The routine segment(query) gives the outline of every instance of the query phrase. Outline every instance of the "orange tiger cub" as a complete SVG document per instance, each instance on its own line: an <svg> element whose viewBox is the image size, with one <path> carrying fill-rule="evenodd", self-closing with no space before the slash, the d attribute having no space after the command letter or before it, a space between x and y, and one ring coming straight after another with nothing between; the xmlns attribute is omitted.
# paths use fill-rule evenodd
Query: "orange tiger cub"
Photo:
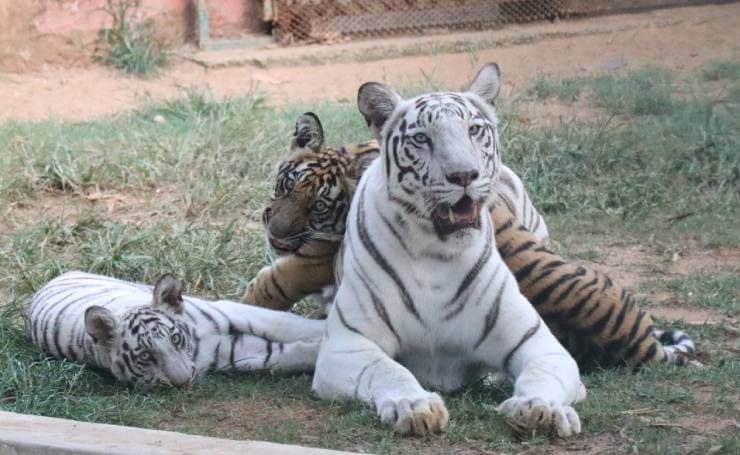
<svg viewBox="0 0 740 455"><path fill-rule="evenodd" d="M248 286L242 302L280 310L290 309L295 302L309 295L322 292L323 288L334 285L334 259L343 238L347 213L352 195L363 169L379 155L377 143L373 141L335 148L324 146L323 130L317 115L307 112L298 119L290 148L292 155L279 166L274 192L262 216L269 250L276 259L272 265L263 268Z"/></svg>
<svg viewBox="0 0 740 455"><path fill-rule="evenodd" d="M605 274L568 261L550 251L538 239L519 223L504 204L496 204L490 212L496 227L495 235L497 247L503 259L516 278L521 291L533 305L553 333L575 359L582 369L614 366L624 364L634 367L645 363L665 361L674 364L684 364L690 354L694 353L694 344L688 335L678 330L668 331L656 330L649 314L637 307L634 297L622 287L616 284Z"/></svg>

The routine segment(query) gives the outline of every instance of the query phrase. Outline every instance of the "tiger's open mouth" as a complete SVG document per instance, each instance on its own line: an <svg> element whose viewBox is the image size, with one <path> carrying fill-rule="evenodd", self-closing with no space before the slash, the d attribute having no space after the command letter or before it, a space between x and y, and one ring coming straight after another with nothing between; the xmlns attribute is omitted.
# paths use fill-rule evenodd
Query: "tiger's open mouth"
<svg viewBox="0 0 740 455"><path fill-rule="evenodd" d="M453 205L442 203L437 206L432 214L432 218L435 229L440 236L446 236L459 230L469 228L480 229L481 225L480 216L480 202L474 200L467 195L465 195Z"/></svg>

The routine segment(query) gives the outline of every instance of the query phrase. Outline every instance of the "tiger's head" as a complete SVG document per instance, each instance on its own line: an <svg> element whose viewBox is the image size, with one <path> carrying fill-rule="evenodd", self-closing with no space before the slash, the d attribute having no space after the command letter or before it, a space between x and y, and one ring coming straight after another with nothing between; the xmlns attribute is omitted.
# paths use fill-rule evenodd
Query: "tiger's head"
<svg viewBox="0 0 740 455"><path fill-rule="evenodd" d="M290 147L290 156L279 165L274 191L262 217L270 247L277 256L300 253L311 254L311 250L328 243L334 245L340 242L344 234L346 217L352 195L359 175L370 160L375 158L378 154L364 154L358 158L351 155L344 147L336 148L325 146L323 129L319 119L314 113L309 112L298 117Z"/></svg>
<svg viewBox="0 0 740 455"><path fill-rule="evenodd" d="M382 164L387 181L388 196L419 218L422 225L430 225L441 240L454 233L457 238L481 227L481 209L493 195L492 187L501 164L498 148L497 121L493 106L500 87L499 69L495 62L482 67L466 92L435 92L404 100L391 88L383 84L371 82L360 87L358 94L358 106L380 143Z"/></svg>
<svg viewBox="0 0 740 455"><path fill-rule="evenodd" d="M100 306L91 306L85 311L84 322L86 331L92 338L98 354L106 357L105 363L110 365L110 371L117 380L146 388L157 386L189 386L195 377L196 369L194 362L194 332L181 317L184 307L182 295L183 283L170 274L165 274L158 281L153 290L153 299L151 304L130 310L118 318L107 308Z"/></svg>

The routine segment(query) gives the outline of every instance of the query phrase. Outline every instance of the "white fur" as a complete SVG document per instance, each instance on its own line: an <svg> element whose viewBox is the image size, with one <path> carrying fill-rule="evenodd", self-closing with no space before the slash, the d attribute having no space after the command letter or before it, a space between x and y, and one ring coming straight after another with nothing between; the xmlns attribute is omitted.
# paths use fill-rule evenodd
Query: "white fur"
<svg viewBox="0 0 740 455"><path fill-rule="evenodd" d="M429 203L428 188L388 169L385 137L393 132L388 125L396 125L403 116L410 125L415 120L412 100L398 103L380 135L381 155L364 174L350 208L344 244L341 281L327 323L327 332L317 360L313 388L323 399L354 398L374 405L380 418L401 433L423 433L441 431L447 425L448 413L441 397L427 388L449 391L459 388L470 379L479 378L489 372L505 370L514 380L514 395L497 408L515 424L524 428L553 427L561 437L581 432L579 419L571 404L586 397L577 366L519 290L516 281L494 247L476 277L460 298L464 305L453 318L447 318L455 307L453 298L464 276L484 255L480 254L493 243L493 227L485 205L481 206L481 229L466 229L441 240L431 228L431 224L403 210L391 198L417 198L416 206L423 213ZM460 187L444 186L441 176L450 168L457 170L476 165L482 176L466 189L472 197L484 197L494 184L496 165L478 154L478 146L459 141L468 127L452 117L425 131L436 145L426 165L431 184L454 201L462 196ZM484 338L485 327L498 305L497 322ZM399 187L428 192L406 197ZM381 252L385 265L371 251L367 239ZM384 87L375 83L373 96L382 98ZM487 103L474 95L465 94L479 107ZM495 124L494 112L481 108L489 120ZM360 100L361 109L371 110L374 99L364 106ZM529 330L533 334L514 350ZM412 304L410 309L402 289L406 290ZM394 273L403 283L400 287Z"/></svg>

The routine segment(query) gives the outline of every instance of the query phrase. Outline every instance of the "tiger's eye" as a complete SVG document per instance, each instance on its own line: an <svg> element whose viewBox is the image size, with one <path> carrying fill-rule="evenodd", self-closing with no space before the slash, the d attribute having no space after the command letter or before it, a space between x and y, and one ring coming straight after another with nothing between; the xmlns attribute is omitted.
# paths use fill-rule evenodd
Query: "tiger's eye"
<svg viewBox="0 0 740 455"><path fill-rule="evenodd" d="M146 351L142 351L138 356L138 359L145 362L152 360L152 356L150 352Z"/></svg>
<svg viewBox="0 0 740 455"><path fill-rule="evenodd" d="M472 136L479 134L482 128L480 125L474 124L469 127L469 134Z"/></svg>
<svg viewBox="0 0 740 455"><path fill-rule="evenodd" d="M325 210L327 207L326 203L324 201L318 200L320 201L316 201L314 205L314 210L319 212Z"/></svg>
<svg viewBox="0 0 740 455"><path fill-rule="evenodd" d="M422 143L427 142L429 138L428 137L426 134L422 133L417 133L412 136L412 138L413 140L418 143Z"/></svg>
<svg viewBox="0 0 740 455"><path fill-rule="evenodd" d="M179 345L182 341L182 336L178 333L176 333L171 336L171 342L175 345Z"/></svg>

